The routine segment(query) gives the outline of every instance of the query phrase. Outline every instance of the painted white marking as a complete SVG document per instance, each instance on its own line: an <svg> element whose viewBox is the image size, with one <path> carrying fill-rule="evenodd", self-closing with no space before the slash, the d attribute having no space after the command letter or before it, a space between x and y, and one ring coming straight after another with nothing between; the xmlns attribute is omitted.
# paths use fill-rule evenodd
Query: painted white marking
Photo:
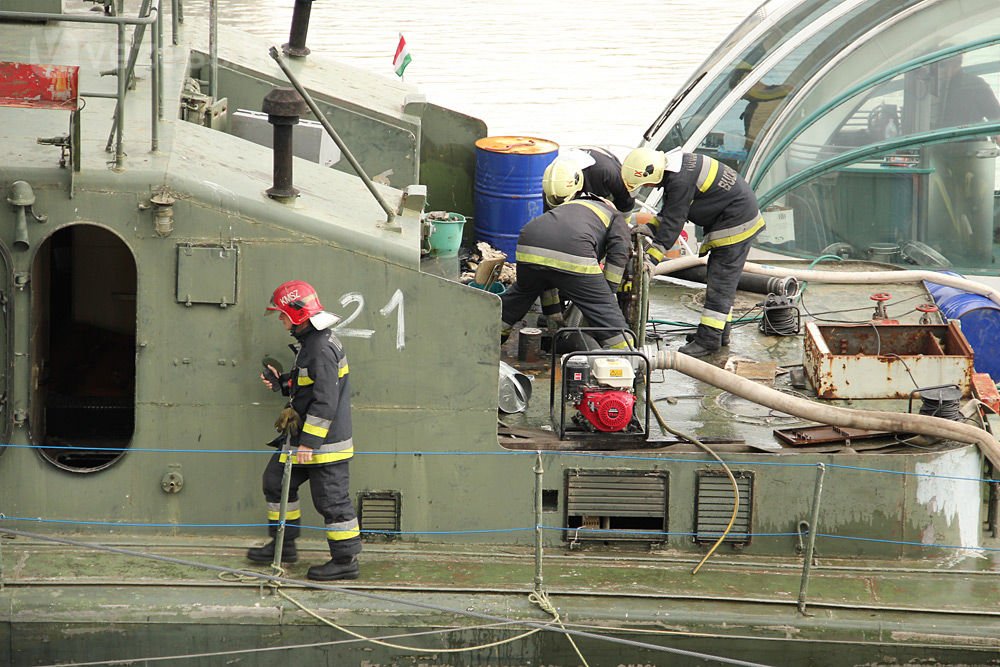
<svg viewBox="0 0 1000 667"><path fill-rule="evenodd" d="M405 346L404 302L403 294L400 289L396 289L389 301L379 312L384 316L388 317L393 309L397 309L396 349L401 351Z"/></svg>

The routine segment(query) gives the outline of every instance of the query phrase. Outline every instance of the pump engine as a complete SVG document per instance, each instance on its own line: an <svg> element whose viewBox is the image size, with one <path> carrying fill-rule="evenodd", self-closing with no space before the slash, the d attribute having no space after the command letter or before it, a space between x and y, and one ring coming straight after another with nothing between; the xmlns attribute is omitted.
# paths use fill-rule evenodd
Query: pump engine
<svg viewBox="0 0 1000 667"><path fill-rule="evenodd" d="M636 399L634 391L635 374L629 359L621 356L603 357L580 357L567 359L565 385L566 399L574 404L578 411L572 421L579 427L590 432L597 431L609 433L625 431L631 423Z"/></svg>

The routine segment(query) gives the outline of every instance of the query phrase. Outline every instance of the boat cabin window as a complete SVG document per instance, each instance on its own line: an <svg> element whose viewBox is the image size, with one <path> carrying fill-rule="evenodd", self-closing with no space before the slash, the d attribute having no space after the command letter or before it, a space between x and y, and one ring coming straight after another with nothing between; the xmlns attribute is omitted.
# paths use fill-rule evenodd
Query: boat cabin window
<svg viewBox="0 0 1000 667"><path fill-rule="evenodd" d="M786 141L762 165L756 189L762 204L782 211L790 227L770 243L774 249L804 256L832 254L855 259L874 259L896 264L955 269L970 273L994 272L1000 248L1000 146L1000 44L989 44L963 52L933 39L910 62L941 53L946 54L918 65L901 64L870 86L836 92L821 82L802 108L817 108L805 121L785 124ZM984 38L974 31L947 39L974 44ZM877 74L854 79L878 79Z"/></svg>
<svg viewBox="0 0 1000 667"><path fill-rule="evenodd" d="M134 432L135 394L136 305L137 272L133 255L121 239L109 231L93 225L76 225L62 228L44 241L33 258L31 288L31 340L32 388L29 422L32 443L41 446L42 457L58 467L71 472L92 472L109 467L122 456Z"/></svg>
<svg viewBox="0 0 1000 667"><path fill-rule="evenodd" d="M801 37L800 33L840 4L842 0L827 0L822 2L805 2L792 10L730 60L693 102L686 104L687 109L659 142L658 150L668 150L685 144L701 127L708 115L715 111L734 87L776 50ZM807 79L808 71L791 72L816 48L817 36L795 51L798 55L783 59L779 66L764 73L726 113L725 117L704 138L698 151L720 158L735 168L740 168L756 136L785 97L799 84ZM856 17L854 11L826 29L826 33L849 21L871 21L867 16ZM734 43L719 48L708 61L713 65L719 60L715 54L731 54ZM862 8L874 3L862 3Z"/></svg>

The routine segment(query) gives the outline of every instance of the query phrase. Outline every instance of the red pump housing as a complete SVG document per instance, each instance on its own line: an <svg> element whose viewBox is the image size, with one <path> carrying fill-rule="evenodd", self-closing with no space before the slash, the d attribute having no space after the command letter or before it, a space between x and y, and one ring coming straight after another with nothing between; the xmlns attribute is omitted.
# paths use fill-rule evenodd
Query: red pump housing
<svg viewBox="0 0 1000 667"><path fill-rule="evenodd" d="M607 432L615 432L624 430L631 421L636 397L631 393L626 391L591 388L585 388L583 392L580 402L576 407L580 412L598 431Z"/></svg>

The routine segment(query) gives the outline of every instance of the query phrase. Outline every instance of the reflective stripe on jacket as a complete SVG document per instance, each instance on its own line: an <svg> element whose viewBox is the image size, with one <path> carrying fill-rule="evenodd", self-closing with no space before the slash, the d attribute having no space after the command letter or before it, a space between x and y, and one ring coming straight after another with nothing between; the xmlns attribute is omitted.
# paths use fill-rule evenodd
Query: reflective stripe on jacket
<svg viewBox="0 0 1000 667"><path fill-rule="evenodd" d="M546 212L528 222L521 230L517 247L517 261L542 266L563 272L588 275L602 275L616 288L621 281L630 252L629 232L623 215L603 199L586 197L569 201ZM604 259L604 268L599 264Z"/></svg>
<svg viewBox="0 0 1000 667"><path fill-rule="evenodd" d="M765 228L764 221L760 213L755 195L746 182L735 170L711 157L693 153L683 153L680 171L674 172L666 171L660 185L663 189L661 210L654 224L658 241L666 248L672 247L687 220L701 227L705 233L699 255L707 254L712 248L739 243L752 238Z"/></svg>
<svg viewBox="0 0 1000 667"><path fill-rule="evenodd" d="M294 446L303 445L314 450L312 460L302 465L321 465L349 459L353 456L353 448L350 397L349 366L343 346L331 330L317 330L309 324L304 332L296 335L298 342L298 352L291 374L291 406L300 416L303 423ZM281 461L286 460L283 453Z"/></svg>

